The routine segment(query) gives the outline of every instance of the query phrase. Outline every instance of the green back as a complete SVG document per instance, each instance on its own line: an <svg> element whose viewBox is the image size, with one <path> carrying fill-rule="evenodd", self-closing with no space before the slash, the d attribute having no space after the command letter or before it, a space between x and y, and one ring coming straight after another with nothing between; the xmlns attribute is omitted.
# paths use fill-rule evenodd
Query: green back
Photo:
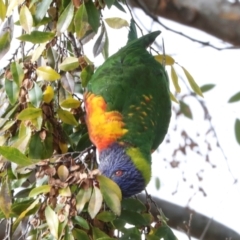
<svg viewBox="0 0 240 240"><path fill-rule="evenodd" d="M106 60L104 64L98 68L90 81L88 85L88 91L92 92L97 95L101 95L105 100L109 111L116 110L123 114L123 120L126 124L128 131L119 141L123 141L139 148L148 155L150 151L156 149L163 140L168 128L171 114L171 103L170 99L168 77L162 65L155 60L151 54L145 49L156 39L160 31L151 33L133 41ZM151 97L149 101L147 99Z"/></svg>

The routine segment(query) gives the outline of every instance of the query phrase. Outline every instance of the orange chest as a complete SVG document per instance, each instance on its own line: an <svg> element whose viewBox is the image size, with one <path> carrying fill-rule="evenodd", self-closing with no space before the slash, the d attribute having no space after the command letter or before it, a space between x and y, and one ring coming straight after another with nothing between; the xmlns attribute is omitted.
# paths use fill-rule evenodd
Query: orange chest
<svg viewBox="0 0 240 240"><path fill-rule="evenodd" d="M85 93L84 95L86 111L86 121L89 133L90 139L97 148L99 152L100 151L106 148L110 145L115 142L123 136L128 131L125 127L123 120L122 114L117 111L107 111L107 104L103 98L104 97L94 95L93 93Z"/></svg>

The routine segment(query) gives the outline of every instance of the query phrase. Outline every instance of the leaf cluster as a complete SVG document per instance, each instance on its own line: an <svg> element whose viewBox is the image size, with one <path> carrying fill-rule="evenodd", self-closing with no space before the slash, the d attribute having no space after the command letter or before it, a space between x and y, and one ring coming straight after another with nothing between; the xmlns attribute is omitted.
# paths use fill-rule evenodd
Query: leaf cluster
<svg viewBox="0 0 240 240"><path fill-rule="evenodd" d="M96 151L89 139L84 116L85 112L83 100L84 90L94 71L94 65L83 52L84 45L100 32L95 42L93 49L94 57L101 53L108 59L109 40L106 26L116 29L128 26L128 22L120 18L103 18L102 9L116 7L121 11L125 11L122 1L112 0L99 0L71 1L67 0L53 1L46 0L8 1L0 0L0 17L1 21L0 40L0 58L9 57L11 42L16 42L15 50L4 66L0 66L0 93L1 97L0 126L0 219L6 231L0 231L11 239L62 239L66 240L79 239L140 239L144 235L146 239L176 239L166 221L159 213L159 219L154 219L147 206L136 199L126 199L122 201L121 191L115 183L97 172ZM23 34L15 33L15 28L21 29ZM19 34L15 40L15 34Z"/></svg>

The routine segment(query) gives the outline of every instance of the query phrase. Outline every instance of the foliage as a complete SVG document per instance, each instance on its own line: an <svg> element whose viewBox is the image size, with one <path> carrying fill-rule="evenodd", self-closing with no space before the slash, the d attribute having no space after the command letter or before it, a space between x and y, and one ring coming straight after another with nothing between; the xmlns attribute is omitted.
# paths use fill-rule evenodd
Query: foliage
<svg viewBox="0 0 240 240"><path fill-rule="evenodd" d="M91 145L84 120L84 107L82 97L85 88L94 71L94 65L83 52L83 45L93 38L99 31L100 33L94 45L93 50L95 56L101 53L107 59L109 42L105 24L117 30L128 25L128 21L118 18L111 18L103 19L101 12L104 8L117 7L120 11L125 11L121 2L113 0L97 1L71 1L67 0L55 1L5 1L0 0L0 19L2 20L0 36L0 56L1 60L10 50L10 46L13 42L16 49L12 56L1 69L0 79L1 83L0 154L0 177L1 181L0 200L0 214L6 236L12 239L91 239L112 239L117 237L121 239L141 239L141 235L145 235L146 239L177 239L167 224L167 220L159 210L159 217L155 220L148 206L136 199L122 199L121 192L117 185L109 179L100 175L98 171L93 169L97 168L95 148ZM193 84L194 80L186 73L187 78L194 90L199 89ZM125 224L131 224L130 228Z"/></svg>

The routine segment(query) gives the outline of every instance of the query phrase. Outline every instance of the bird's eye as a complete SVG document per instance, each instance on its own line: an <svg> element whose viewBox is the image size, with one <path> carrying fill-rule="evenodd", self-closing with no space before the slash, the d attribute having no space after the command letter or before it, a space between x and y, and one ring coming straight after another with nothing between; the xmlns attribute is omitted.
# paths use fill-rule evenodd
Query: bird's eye
<svg viewBox="0 0 240 240"><path fill-rule="evenodd" d="M115 176L120 177L123 175L123 171L121 170L119 170L115 172Z"/></svg>

